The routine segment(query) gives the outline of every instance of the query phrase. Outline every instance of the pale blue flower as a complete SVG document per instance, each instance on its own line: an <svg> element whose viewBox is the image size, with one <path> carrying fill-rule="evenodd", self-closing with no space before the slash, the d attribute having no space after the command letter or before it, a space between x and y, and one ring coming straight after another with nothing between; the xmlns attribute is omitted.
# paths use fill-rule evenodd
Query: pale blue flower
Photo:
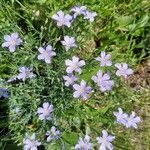
<svg viewBox="0 0 150 150"><path fill-rule="evenodd" d="M31 137L26 137L23 141L24 146L24 150L37 150L38 148L37 147L41 145L41 142L38 142L35 138L35 133L33 133Z"/></svg>
<svg viewBox="0 0 150 150"><path fill-rule="evenodd" d="M92 90L90 86L87 86L85 81L83 80L79 83L81 84L74 84L73 87L75 91L73 94L74 99L75 98L79 98L80 97L84 99L85 100L89 99L88 98L88 95L91 91Z"/></svg>
<svg viewBox="0 0 150 150"><path fill-rule="evenodd" d="M65 47L66 51L67 51L71 48L77 47L77 46L75 42L75 38L74 37L64 36L64 40L62 41L61 42L64 47Z"/></svg>
<svg viewBox="0 0 150 150"><path fill-rule="evenodd" d="M51 120L52 119L53 105L51 105L47 102L44 102L43 104L43 108L41 107L38 108L37 112L39 115L39 119L42 120Z"/></svg>
<svg viewBox="0 0 150 150"><path fill-rule="evenodd" d="M47 138L47 142L51 142L50 141L59 139L60 135L60 131L55 128L57 127L53 126L52 126L49 132L48 130L46 133L46 136L49 136Z"/></svg>
<svg viewBox="0 0 150 150"><path fill-rule="evenodd" d="M77 82L77 77L76 77L72 74L68 74L68 76L63 76L63 78L65 81L65 86L67 86L67 87L74 84L75 82L76 80Z"/></svg>
<svg viewBox="0 0 150 150"><path fill-rule="evenodd" d="M106 130L103 130L102 132L102 136L101 137L97 137L96 139L99 145L100 145L99 150L104 150L108 149L109 150L113 150L113 145L111 143L115 138L115 136L112 136L108 134Z"/></svg>
<svg viewBox="0 0 150 150"><path fill-rule="evenodd" d="M100 69L97 73L97 76L92 76L91 80L92 79L95 83L97 83L98 86L102 92L104 92L108 90L108 91L111 90L113 85L114 85L114 81L112 80L110 80L110 78L109 74L105 73L104 76L101 70Z"/></svg>
<svg viewBox="0 0 150 150"><path fill-rule="evenodd" d="M117 123L121 124L126 125L126 120L128 116L126 113L125 114L121 108L118 108L118 112L113 112L113 113L117 120Z"/></svg>
<svg viewBox="0 0 150 150"><path fill-rule="evenodd" d="M75 6L69 11L74 13L73 17L74 15L74 19L75 18L80 15L83 15L85 13L86 7L87 6Z"/></svg>
<svg viewBox="0 0 150 150"><path fill-rule="evenodd" d="M92 142L91 144L90 141L90 136L86 135L85 136L84 140L83 138L79 138L78 142L75 146L75 150L92 150L93 146Z"/></svg>
<svg viewBox="0 0 150 150"><path fill-rule="evenodd" d="M84 12L84 19L87 19L91 22L93 22L95 17L97 16L97 13L95 12L91 12L87 10Z"/></svg>
<svg viewBox="0 0 150 150"><path fill-rule="evenodd" d="M32 71L32 68L22 67L20 67L19 70L20 73L17 75L17 77L20 81L20 79L24 81L25 81L25 79L29 78L33 78L35 76Z"/></svg>
<svg viewBox="0 0 150 150"><path fill-rule="evenodd" d="M85 61L81 60L79 60L79 58L75 56L74 57L73 55L72 60L68 60L70 59L65 60L65 65L68 66L66 70L67 73L73 73L73 71L80 73L82 72L81 68L79 68L85 65Z"/></svg>
<svg viewBox="0 0 150 150"><path fill-rule="evenodd" d="M106 54L103 50L100 55L100 57L97 57L96 60L100 62L100 66L111 66L112 64L111 59L110 61L111 55L110 54Z"/></svg>
<svg viewBox="0 0 150 150"><path fill-rule="evenodd" d="M118 123L123 125L127 128L134 127L132 128L137 128L137 123L141 122L141 121L140 117L136 116L134 111L133 113L132 111L132 113L133 114L129 115L125 113L124 114L121 108L118 108L119 112L115 112L113 113L116 118Z"/></svg>
<svg viewBox="0 0 150 150"><path fill-rule="evenodd" d="M42 47L41 47L37 50L41 53L38 55L38 59L41 60L43 60L47 63L51 63L51 61L52 57L56 55L56 54L53 50L52 46L50 45L48 45L45 49Z"/></svg>
<svg viewBox="0 0 150 150"><path fill-rule="evenodd" d="M57 13L52 16L53 17L51 18L57 22L57 26L59 27L64 26L70 27L71 26L71 22L73 18L71 15L67 14L65 16L64 12L62 12L61 10L57 12Z"/></svg>
<svg viewBox="0 0 150 150"><path fill-rule="evenodd" d="M115 63L115 67L119 70L116 71L116 75L119 76L124 76L122 77L126 78L130 75L133 74L133 70L129 68L128 69L128 64L124 63L117 63L116 65Z"/></svg>
<svg viewBox="0 0 150 150"><path fill-rule="evenodd" d="M131 128L132 127L137 129L137 125L140 121L141 123L141 121L140 117L136 116L135 112L131 112L133 113L127 117L126 120L126 125L125 123L126 128Z"/></svg>
<svg viewBox="0 0 150 150"><path fill-rule="evenodd" d="M22 41L19 37L18 33L13 33L10 35L4 35L4 39L5 41L2 45L2 47L7 47L8 48L10 52L14 52L15 51L17 46L21 45Z"/></svg>

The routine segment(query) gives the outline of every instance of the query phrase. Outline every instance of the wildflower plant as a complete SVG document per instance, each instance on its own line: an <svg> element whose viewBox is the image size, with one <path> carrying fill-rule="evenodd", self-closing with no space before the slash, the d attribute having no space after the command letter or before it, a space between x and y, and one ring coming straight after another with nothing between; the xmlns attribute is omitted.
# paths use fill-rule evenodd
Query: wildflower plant
<svg viewBox="0 0 150 150"><path fill-rule="evenodd" d="M11 139L26 150L37 149L43 147L46 149L59 149L92 150L96 147L102 150L109 149L113 149L116 138L118 134L115 128L119 124L128 128L132 127L138 129L138 125L141 121L140 117L136 116L134 111L130 116L123 112L120 105L125 101L129 102L128 99L129 97L133 98L133 93L124 85L129 76L133 74L132 65L127 59L118 60L115 56L115 52L111 48L106 46L98 48L95 46L94 48L88 47L88 49L92 49L92 54L88 57L81 54L85 49L84 42L95 38L95 24L98 18L100 18L99 12L95 12L86 6L75 5L68 9L64 8L51 11L48 14L40 10L36 13L37 21L33 16L28 14L34 26L27 22L27 30L20 28L18 29L14 24L10 25L12 29L8 31L3 30L2 34L3 39L2 44L2 62L5 63L4 58L10 61L7 72L3 75L7 89L10 94L8 102L9 108L9 130L11 134ZM8 97L7 92L0 96ZM38 27L38 22L42 22L42 26ZM102 135L98 135L99 131L102 131ZM114 112L117 108L120 112ZM127 91L128 97L125 95ZM109 135L107 131L113 135ZM47 5L44 5L48 10ZM10 49L7 52L6 48ZM53 2L49 2L52 4L53 7ZM9 53L15 51L15 53ZM20 125L14 125L18 123Z"/></svg>

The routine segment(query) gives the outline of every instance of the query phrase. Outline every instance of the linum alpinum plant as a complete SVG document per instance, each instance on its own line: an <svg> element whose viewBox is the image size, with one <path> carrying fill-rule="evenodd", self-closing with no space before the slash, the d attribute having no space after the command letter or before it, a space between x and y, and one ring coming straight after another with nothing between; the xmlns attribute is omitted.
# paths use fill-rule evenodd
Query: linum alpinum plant
<svg viewBox="0 0 150 150"><path fill-rule="evenodd" d="M93 12L87 9L86 6L74 6L67 15L63 10L60 10L51 16L50 25L52 33L50 34L51 42L45 40L38 48L33 47L32 53L28 52L28 59L25 59L22 64L16 65L16 71L12 72L9 79L7 80L7 84L10 94L9 98L10 116L9 127L12 134L12 139L24 148L24 150L35 150L39 148L45 147L45 149L64 149L87 150L98 149L103 150L107 149L112 150L117 135L114 134L112 130L107 130L107 125L97 129L98 134L95 134L95 130L92 130L92 126L88 124L89 120L99 128L98 122L102 122L101 115L96 123L93 119L98 110L93 108L90 115L85 113L98 100L94 101L97 92L102 97L109 97L116 88L121 87L120 80L123 82L127 77L133 73L133 71L126 62L113 62L111 55L104 50L97 57L92 60L98 67L97 71L92 72L90 77L87 81L81 77L86 73L86 66L89 62L85 60L78 55L78 49L80 46L80 40L87 37L80 35L76 32L82 23L91 29L92 23L96 17L99 17L96 12ZM8 53L11 53L10 57L14 58L20 56L24 59L26 54L23 52L26 41L21 34L17 32L6 33L2 46ZM123 112L122 108L119 107L116 113L116 109L112 109L110 114L111 118L116 118L115 124L123 126L127 128L136 128L141 119L133 112L129 115Z"/></svg>

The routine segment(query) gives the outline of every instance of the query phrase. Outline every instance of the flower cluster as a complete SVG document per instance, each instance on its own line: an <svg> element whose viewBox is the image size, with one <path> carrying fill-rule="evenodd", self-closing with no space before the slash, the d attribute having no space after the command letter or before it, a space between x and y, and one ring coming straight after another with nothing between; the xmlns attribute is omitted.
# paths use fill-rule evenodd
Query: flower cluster
<svg viewBox="0 0 150 150"><path fill-rule="evenodd" d="M77 16L81 15L85 16L82 18L89 20L91 22L93 22L95 17L97 16L97 13L95 12L91 12L88 10L87 9L85 6L73 6L75 7L71 8L70 12L73 13L73 16L69 15L71 14L66 14L61 10L57 12L57 13L52 16L52 18L55 22L56 21L58 27L66 26L67 27L71 27L72 22L74 21Z"/></svg>
<svg viewBox="0 0 150 150"><path fill-rule="evenodd" d="M108 135L107 131L105 130L102 131L102 135L101 137L97 137L96 139L99 146L99 148L100 150L104 150L108 149L111 150L113 149L113 145L111 143L115 138L115 136ZM84 139L80 138L79 138L78 142L75 146L75 150L92 150L93 146L92 142L91 144L90 141L90 137L89 135L85 135L85 138Z"/></svg>
<svg viewBox="0 0 150 150"><path fill-rule="evenodd" d="M126 113L125 114L121 108L118 108L118 112L114 112L114 116L116 117L117 121L117 123L124 125L126 128L131 128L129 127L137 128L137 123L141 122L141 121L140 117L136 116L135 112L131 112L133 113L129 115Z"/></svg>
<svg viewBox="0 0 150 150"><path fill-rule="evenodd" d="M72 59L66 59L65 61L66 71L67 75L64 75L63 78L67 87L71 86L74 90L73 95L74 98L82 98L83 100L87 100L90 94L93 91L91 87L87 85L87 82L82 79L78 81L79 79L77 75L82 73L82 67L85 66L85 61L76 56L73 56ZM58 27L71 27L72 22L80 15L83 15L83 18L93 22L95 17L97 16L96 12L91 12L84 6L74 6L69 12L74 15L66 14L61 10L52 16L52 18L56 23ZM94 83L96 83L101 92L111 91L115 83L111 78L110 74L107 72L103 72L102 70L98 70L97 74L92 76L91 79ZM132 127L137 129L137 123L141 122L140 117L136 116L134 111L131 115L129 115L123 112L120 107L118 112L114 112L114 116L116 117L118 123L123 125L127 128ZM43 61L48 64L52 63L52 59L56 54L55 49L50 45L46 45L38 48L38 53L37 59ZM37 109L37 113L40 121L49 121L53 120L53 112L54 110L53 105L48 103L49 102L44 102L42 106ZM4 42L1 46L8 48L10 52L14 52L17 46L21 45L23 42L19 37L18 33L13 33L10 35L4 35ZM112 150L113 146L111 142L116 138L108 134L106 130L102 130L102 136L96 138L100 150L105 150L107 149ZM25 81L26 79L30 79L34 77L33 69L34 68L30 67L23 66L19 68L19 74L11 78L7 82L9 83L15 80L20 80ZM23 141L24 147L25 150L37 150L37 147L41 145L41 142L38 142L35 137L35 133L33 133L32 136L26 136ZM92 150L94 145L90 142L90 136L85 134L85 138L79 138L78 142L75 146L75 150ZM133 73L133 70L129 68L126 63L117 63L114 65L116 68L116 76L121 76L126 78ZM111 55L106 53L105 51L102 51L99 57L95 58L95 60L99 61L101 67L111 67L113 63L111 60ZM62 41L60 41L62 45L65 49L67 51L72 48L76 48L77 46L75 37L65 35ZM60 138L60 131L53 125L49 130L44 133L47 138L47 142L51 142L52 140L56 140ZM0 88L0 97L8 97L8 93L7 89Z"/></svg>

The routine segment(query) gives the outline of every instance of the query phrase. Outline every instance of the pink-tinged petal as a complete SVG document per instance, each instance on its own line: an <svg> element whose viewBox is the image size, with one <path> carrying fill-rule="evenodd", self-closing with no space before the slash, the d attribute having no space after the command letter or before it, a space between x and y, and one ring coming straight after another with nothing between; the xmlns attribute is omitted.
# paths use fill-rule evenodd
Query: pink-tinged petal
<svg viewBox="0 0 150 150"><path fill-rule="evenodd" d="M80 92L76 91L73 93L73 97L75 98L79 98L80 96Z"/></svg>
<svg viewBox="0 0 150 150"><path fill-rule="evenodd" d="M73 68L71 67L67 67L66 72L68 73L72 73L73 72Z"/></svg>
<svg viewBox="0 0 150 150"><path fill-rule="evenodd" d="M45 51L45 49L41 47L37 50L41 53L44 53Z"/></svg>
<svg viewBox="0 0 150 150"><path fill-rule="evenodd" d="M9 47L10 46L10 42L4 42L2 45L2 47Z"/></svg>
<svg viewBox="0 0 150 150"><path fill-rule="evenodd" d="M12 37L8 35L4 35L4 39L9 42L9 41L13 40L10 38Z"/></svg>
<svg viewBox="0 0 150 150"><path fill-rule="evenodd" d="M109 142L112 142L115 138L115 136L113 136L109 135L107 138Z"/></svg>
<svg viewBox="0 0 150 150"><path fill-rule="evenodd" d="M12 52L14 52L16 48L15 45L10 45L9 47L9 51Z"/></svg>
<svg viewBox="0 0 150 150"><path fill-rule="evenodd" d="M43 104L43 108L46 109L48 109L49 105L49 103L48 102L44 102Z"/></svg>
<svg viewBox="0 0 150 150"><path fill-rule="evenodd" d="M14 40L18 38L18 36L19 38L18 33L12 33L11 36L12 39Z"/></svg>
<svg viewBox="0 0 150 150"><path fill-rule="evenodd" d="M66 60L65 61L65 65L68 66L72 65L72 61L68 59Z"/></svg>
<svg viewBox="0 0 150 150"><path fill-rule="evenodd" d="M85 65L85 61L84 60L80 60L82 61L79 61L78 66L81 67Z"/></svg>

